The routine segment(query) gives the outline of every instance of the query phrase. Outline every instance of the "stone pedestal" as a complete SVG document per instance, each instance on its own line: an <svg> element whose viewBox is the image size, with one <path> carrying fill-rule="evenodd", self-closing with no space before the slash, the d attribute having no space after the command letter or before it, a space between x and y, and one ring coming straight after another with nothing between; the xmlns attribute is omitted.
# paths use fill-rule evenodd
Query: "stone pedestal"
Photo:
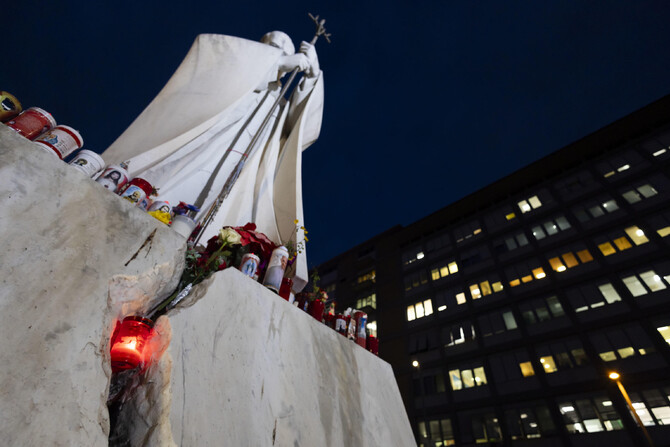
<svg viewBox="0 0 670 447"><path fill-rule="evenodd" d="M160 294L175 287L175 275L179 275L183 260L184 239L165 225L108 191L72 167L0 124L0 232L2 243L0 254L0 401L0 438L5 446L106 446L109 426L106 404L109 375L108 342L113 321L122 308L138 307Z"/></svg>
<svg viewBox="0 0 670 447"><path fill-rule="evenodd" d="M107 446L109 425L106 403L110 373L108 343L114 319L148 307L174 288L183 267L184 239L172 230L46 152L0 124L0 232L4 244L0 253L0 365L0 437L5 445ZM412 433L390 365L342 337L235 270L229 268L197 287L183 305L158 322L158 327L171 344L126 408L133 445L180 446L414 446Z"/></svg>

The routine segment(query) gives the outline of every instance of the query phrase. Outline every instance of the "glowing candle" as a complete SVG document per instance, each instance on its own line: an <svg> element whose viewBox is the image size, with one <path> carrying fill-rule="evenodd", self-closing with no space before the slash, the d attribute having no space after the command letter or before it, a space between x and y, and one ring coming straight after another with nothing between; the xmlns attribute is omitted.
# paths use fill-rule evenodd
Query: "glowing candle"
<svg viewBox="0 0 670 447"><path fill-rule="evenodd" d="M152 321L148 319L139 317L127 317L122 322L118 322L111 340L111 350L110 348L112 370L115 373L125 370L137 368L139 365L144 371L152 354L148 348L149 342L154 334Z"/></svg>

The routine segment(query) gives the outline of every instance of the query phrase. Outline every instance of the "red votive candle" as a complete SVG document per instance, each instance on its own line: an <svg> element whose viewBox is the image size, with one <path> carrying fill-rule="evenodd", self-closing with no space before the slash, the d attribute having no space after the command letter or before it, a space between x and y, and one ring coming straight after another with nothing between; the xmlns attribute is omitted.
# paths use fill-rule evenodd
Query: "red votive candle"
<svg viewBox="0 0 670 447"><path fill-rule="evenodd" d="M282 280L281 285L279 291L279 296L283 298L288 301L290 296L291 290L293 283L292 279L284 277Z"/></svg>
<svg viewBox="0 0 670 447"><path fill-rule="evenodd" d="M140 365L143 371L148 364L151 354L148 346L150 341L154 333L152 320L140 317L127 317L122 322L118 322L111 340L111 350L110 348L112 371L115 373L125 370L137 368Z"/></svg>
<svg viewBox="0 0 670 447"><path fill-rule="evenodd" d="M376 355L378 355L378 340L376 337L372 336L368 336L367 341L367 350Z"/></svg>
<svg viewBox="0 0 670 447"><path fill-rule="evenodd" d="M311 302L309 306L309 311L310 315L318 321L321 322L323 318L323 315L325 307L325 303L318 299Z"/></svg>

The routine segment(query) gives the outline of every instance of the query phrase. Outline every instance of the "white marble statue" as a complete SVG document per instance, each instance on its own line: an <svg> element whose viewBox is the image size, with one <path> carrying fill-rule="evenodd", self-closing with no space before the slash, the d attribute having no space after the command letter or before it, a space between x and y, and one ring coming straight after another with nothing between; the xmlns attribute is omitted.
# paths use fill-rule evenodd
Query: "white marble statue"
<svg viewBox="0 0 670 447"><path fill-rule="evenodd" d="M304 75L288 101L282 101L263 130L262 136L250 153L243 170L215 218L201 238L204 242L225 225L240 225L254 221L258 229L276 242L287 241L294 232L296 219L303 225L301 173L301 153L319 136L323 105L323 77L313 45L303 42L297 54L290 38L282 32L275 31L265 35L260 43L230 36L206 34L198 36L187 56L159 94L130 126L102 155L108 164L130 161L129 169L131 177L141 177L159 189L159 198L175 205L180 201L198 205L204 214L211 206L279 94L282 76L297 67ZM304 252L297 260L294 290L300 291L308 279Z"/></svg>

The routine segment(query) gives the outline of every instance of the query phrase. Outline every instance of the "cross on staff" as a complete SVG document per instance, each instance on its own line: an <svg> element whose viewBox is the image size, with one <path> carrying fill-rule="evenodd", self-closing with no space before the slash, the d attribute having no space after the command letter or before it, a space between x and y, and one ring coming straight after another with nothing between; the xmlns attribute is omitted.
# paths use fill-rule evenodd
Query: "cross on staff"
<svg viewBox="0 0 670 447"><path fill-rule="evenodd" d="M240 175L249 155L261 136L273 113L285 95L289 87L299 72L299 68L295 67L292 71L289 77L260 126L255 133L242 156L226 181L221 191L201 222L201 227L192 245L197 244L207 228L212 221ZM314 46L321 35L329 44L331 34L327 33L324 25L326 19L319 19L319 15L315 16L308 12L309 17L316 24L316 30L310 44ZM238 138L236 137L230 147L226 152L214 171L213 176L215 176L221 166L224 159L236 143ZM210 179L197 200L200 200L204 198L208 191L204 190L214 181L211 176ZM251 119L246 122L244 128L248 125Z"/></svg>

